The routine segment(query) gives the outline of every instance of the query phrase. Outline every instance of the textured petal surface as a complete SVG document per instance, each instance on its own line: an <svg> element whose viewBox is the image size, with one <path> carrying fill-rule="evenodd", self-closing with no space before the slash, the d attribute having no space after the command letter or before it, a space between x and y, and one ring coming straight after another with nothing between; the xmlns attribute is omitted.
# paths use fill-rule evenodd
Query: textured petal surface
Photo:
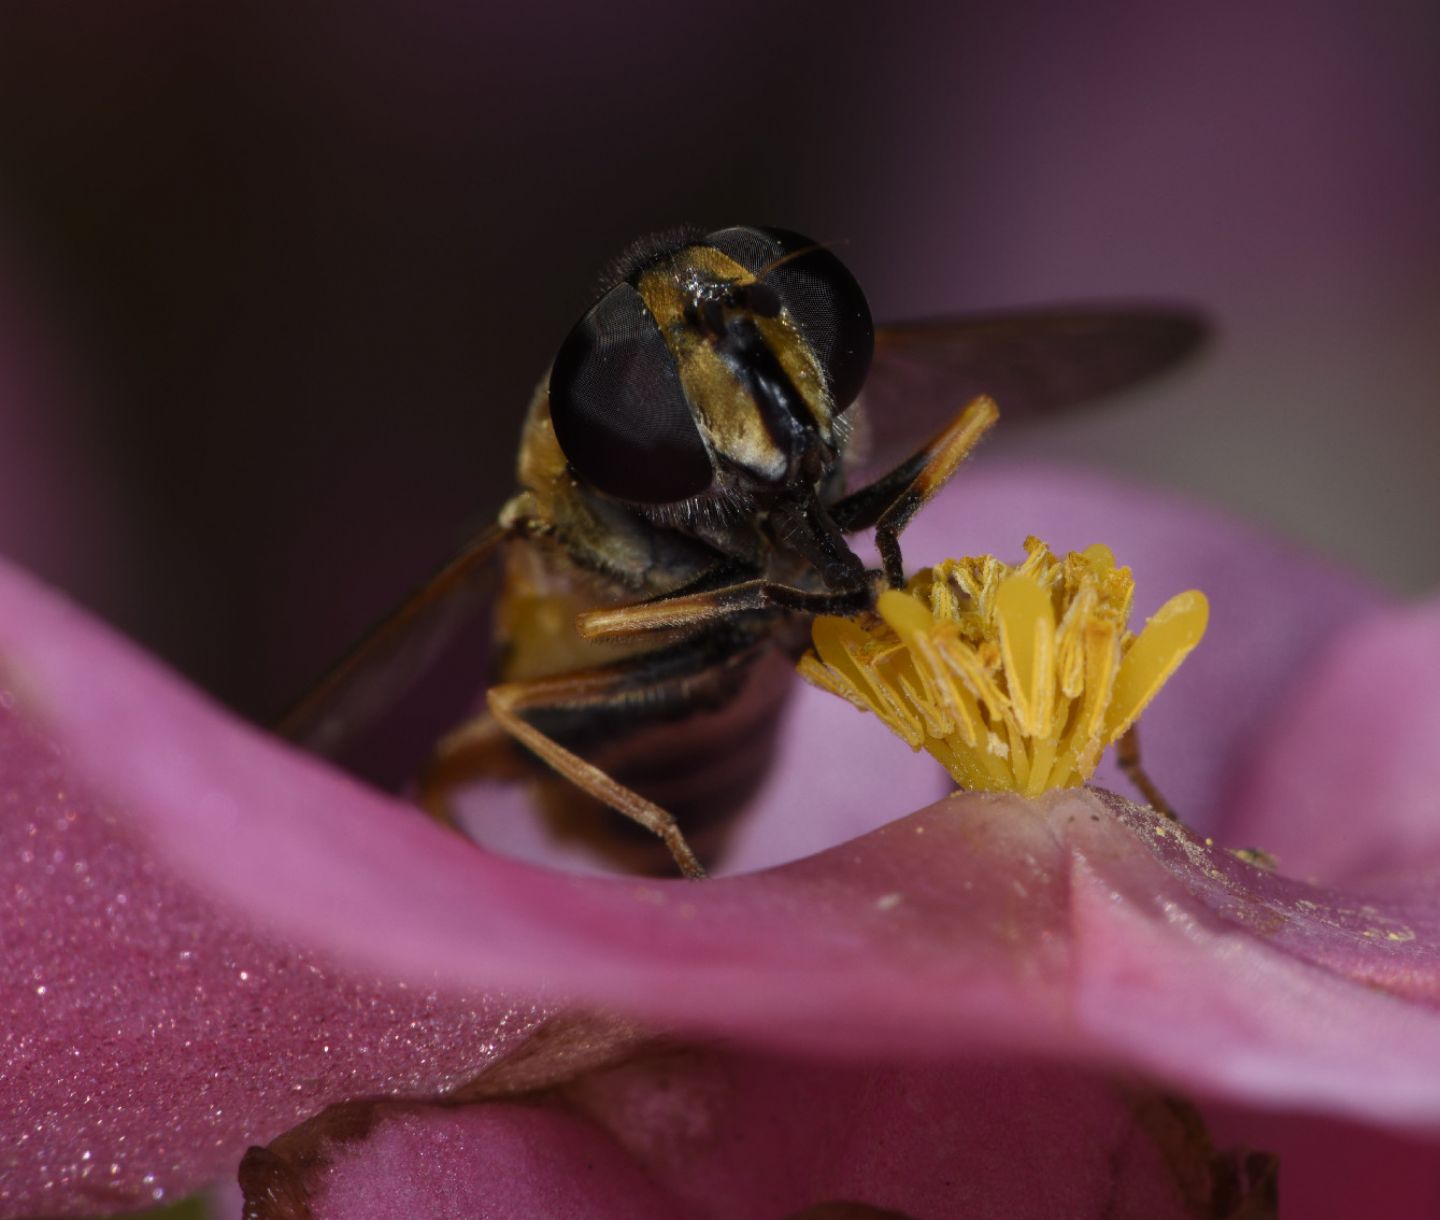
<svg viewBox="0 0 1440 1220"><path fill-rule="evenodd" d="M429 1220L531 1220L535 1217L562 1217L586 1220L686 1220L692 1214L648 1178L641 1169L596 1123L574 1113L531 1105L495 1103L462 1109L400 1108L383 1118L365 1140L337 1148L335 1158L311 1186L311 1208L317 1220L390 1220L395 1217L425 1217Z"/></svg>
<svg viewBox="0 0 1440 1220"><path fill-rule="evenodd" d="M86 797L62 760L7 707L0 710L0 853L4 874L0 897L0 1133L0 1216L73 1215L149 1204L232 1172L248 1143L268 1140L331 1100L377 1093L425 1096L476 1073L537 1023L533 1010L470 1000L330 966L313 951L293 947L205 900L141 851L120 814Z"/></svg>
<svg viewBox="0 0 1440 1220"><path fill-rule="evenodd" d="M1234 823L1238 835L1276 854L1287 871L1355 882L1385 878L1394 886L1431 877L1440 861L1440 601L1408 611L1379 613L1342 635L1313 674L1302 681L1261 740L1235 796Z"/></svg>
<svg viewBox="0 0 1440 1220"><path fill-rule="evenodd" d="M687 1053L627 1066L587 1079L546 1108L506 1106L448 1112L400 1110L379 1122L364 1142L335 1146L329 1165L313 1184L316 1220L375 1220L402 1215L454 1218L665 1216L685 1220L789 1215L839 1199L929 1220L1002 1215L1008 1220L1133 1216L1156 1220L1194 1216L1229 1168L1172 1107L1073 1068L974 1061L937 1070L773 1059L725 1053Z"/></svg>

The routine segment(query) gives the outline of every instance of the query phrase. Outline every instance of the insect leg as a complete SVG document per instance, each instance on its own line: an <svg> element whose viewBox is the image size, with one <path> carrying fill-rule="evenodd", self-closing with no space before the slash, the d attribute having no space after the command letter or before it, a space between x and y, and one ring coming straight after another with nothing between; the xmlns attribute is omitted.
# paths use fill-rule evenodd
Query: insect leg
<svg viewBox="0 0 1440 1220"><path fill-rule="evenodd" d="M481 718L460 728L441 742L422 782L426 806L435 812L449 789L476 773L495 774L488 762L496 746L496 725L577 787L656 834L666 844L682 873L690 878L706 875L675 821L666 810L622 784L577 755L523 717L524 712L569 711L581 708L622 707L635 701L651 678L643 664L623 663L566 675L498 685L486 692L491 720Z"/></svg>
<svg viewBox="0 0 1440 1220"><path fill-rule="evenodd" d="M651 632L701 626L757 610L782 610L816 614L849 614L865 607L871 595L868 584L839 592L816 592L762 580L751 580L713 589L669 597L638 604L591 611L577 617L577 630L586 639L621 639Z"/></svg>
<svg viewBox="0 0 1440 1220"><path fill-rule="evenodd" d="M846 533L874 526L876 544L880 552L887 581L894 588L904 587L904 572L898 537L920 508L936 494L998 418L998 410L993 400L983 395L972 400L934 439L890 472L841 500L832 510L833 519Z"/></svg>
<svg viewBox="0 0 1440 1220"><path fill-rule="evenodd" d="M1138 726L1132 725L1119 739L1116 750L1116 760L1122 771L1147 802L1156 812L1173 821L1179 820L1171 805L1167 802L1141 765Z"/></svg>

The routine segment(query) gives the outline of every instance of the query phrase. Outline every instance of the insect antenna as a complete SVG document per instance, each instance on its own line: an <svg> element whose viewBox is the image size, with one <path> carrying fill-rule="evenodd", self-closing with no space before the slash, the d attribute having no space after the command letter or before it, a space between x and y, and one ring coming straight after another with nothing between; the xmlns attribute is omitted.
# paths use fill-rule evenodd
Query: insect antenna
<svg viewBox="0 0 1440 1220"><path fill-rule="evenodd" d="M849 245L851 239L843 238L827 242L815 242L786 253L758 269L754 274L756 282L763 282L767 276L787 263L820 250L832 250Z"/></svg>

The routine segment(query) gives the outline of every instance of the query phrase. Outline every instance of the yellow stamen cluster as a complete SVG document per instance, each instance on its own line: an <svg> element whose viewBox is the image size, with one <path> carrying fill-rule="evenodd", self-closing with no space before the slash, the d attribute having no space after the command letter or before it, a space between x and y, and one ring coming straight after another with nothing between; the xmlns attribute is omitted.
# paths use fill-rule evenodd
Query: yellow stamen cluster
<svg viewBox="0 0 1440 1220"><path fill-rule="evenodd" d="M1137 636L1126 629L1134 588L1130 569L1116 567L1112 553L1100 544L1058 559L1040 540L1029 538L1025 562L1014 568L991 556L947 561L918 573L904 590L887 590L878 598L877 611L852 618L818 616L813 625L814 649L801 660L800 671L809 681L876 715L915 749L927 749L964 788L1029 793L1083 784L1092 774L1104 749L1125 732L1205 632L1209 604L1199 591L1182 592L1165 604Z"/></svg>

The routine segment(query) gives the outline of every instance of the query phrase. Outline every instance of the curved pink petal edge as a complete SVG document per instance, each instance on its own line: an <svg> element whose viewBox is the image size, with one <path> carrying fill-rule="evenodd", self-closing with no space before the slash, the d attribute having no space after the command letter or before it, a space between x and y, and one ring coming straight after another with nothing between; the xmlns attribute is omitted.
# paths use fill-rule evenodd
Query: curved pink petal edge
<svg viewBox="0 0 1440 1220"><path fill-rule="evenodd" d="M0 573L0 671L12 850L4 854L7 951L33 963L6 979L8 1073L21 1129L40 1130L69 1114L64 1151L89 1162L21 1154L36 1190L63 1167L111 1200L101 1153L143 1120L156 1124L152 1162L192 1175L230 1163L240 1128L262 1139L328 1099L391 1088L439 1089L504 1049L484 1035L506 1014L518 1033L526 1012L454 998L501 990L609 1004L655 1021L766 1044L867 1056L948 1056L1002 1044L1140 1068L1205 1093L1425 1127L1440 1121L1440 956L1433 886L1407 885L1399 906L1372 892L1363 901L1261 872L1128 806L1077 793L1038 803L960 796L784 868L697 883L563 877L466 846L413 811L240 724L71 606L12 571ZM1020 514L1066 513L1074 534L1051 533L1059 547L1103 538L1155 580L1154 605L1181 586L1204 585L1219 604L1209 650L1235 649L1211 676L1166 692L1197 776L1192 795L1219 797L1249 738L1223 714L1233 706L1242 726L1279 701L1298 669L1374 601L1340 578L1201 512L1082 479L1009 475L946 502L978 536ZM831 811L805 794L804 758L789 747L780 785L793 818L824 824ZM407 980L425 1037L381 1047ZM211 1112L222 1133L187 1160L174 1137ZM311 970L352 980L354 1003L327 1010L332 987L298 985ZM279 1053L258 1109L242 1111L256 1061ZM354 1029L343 1064L328 1076L325 1031ZM841 706L857 756L874 740L875 723ZM199 986L178 966L188 936L205 950ZM116 912L149 888L148 914L130 926ZM252 999L238 973L252 957L267 994ZM1135 520L1163 527L1146 550ZM325 964L333 953L358 964L346 975ZM195 896L198 888L225 899L229 915ZM109 865L74 869L115 849ZM787 812L761 803L757 822ZM45 842L24 856L32 826Z"/></svg>
<svg viewBox="0 0 1440 1220"><path fill-rule="evenodd" d="M1092 1220L1123 1215L1165 1220L1215 1213L1197 1207L1235 1167L1227 1158L1212 1164L1214 1149L1167 1103L1070 1066L980 1059L926 1067L777 1058L731 1051L693 1051L629 1064L583 1081L541 1106L497 1104L460 1111L394 1106L361 1141L331 1145L329 1162L311 1181L311 1206L317 1220L387 1220L398 1215L444 1218L564 1216L587 1220L716 1220L744 1216L790 1217L820 1204L843 1201L932 1220L1002 1214L1009 1220Z"/></svg>
<svg viewBox="0 0 1440 1220"><path fill-rule="evenodd" d="M1382 882L1392 895L1411 884L1423 891L1433 884L1440 857L1440 606L1439 602L1369 617L1345 632L1297 687L1244 770L1235 795L1232 818L1235 831L1271 849L1291 871L1368 886Z"/></svg>

